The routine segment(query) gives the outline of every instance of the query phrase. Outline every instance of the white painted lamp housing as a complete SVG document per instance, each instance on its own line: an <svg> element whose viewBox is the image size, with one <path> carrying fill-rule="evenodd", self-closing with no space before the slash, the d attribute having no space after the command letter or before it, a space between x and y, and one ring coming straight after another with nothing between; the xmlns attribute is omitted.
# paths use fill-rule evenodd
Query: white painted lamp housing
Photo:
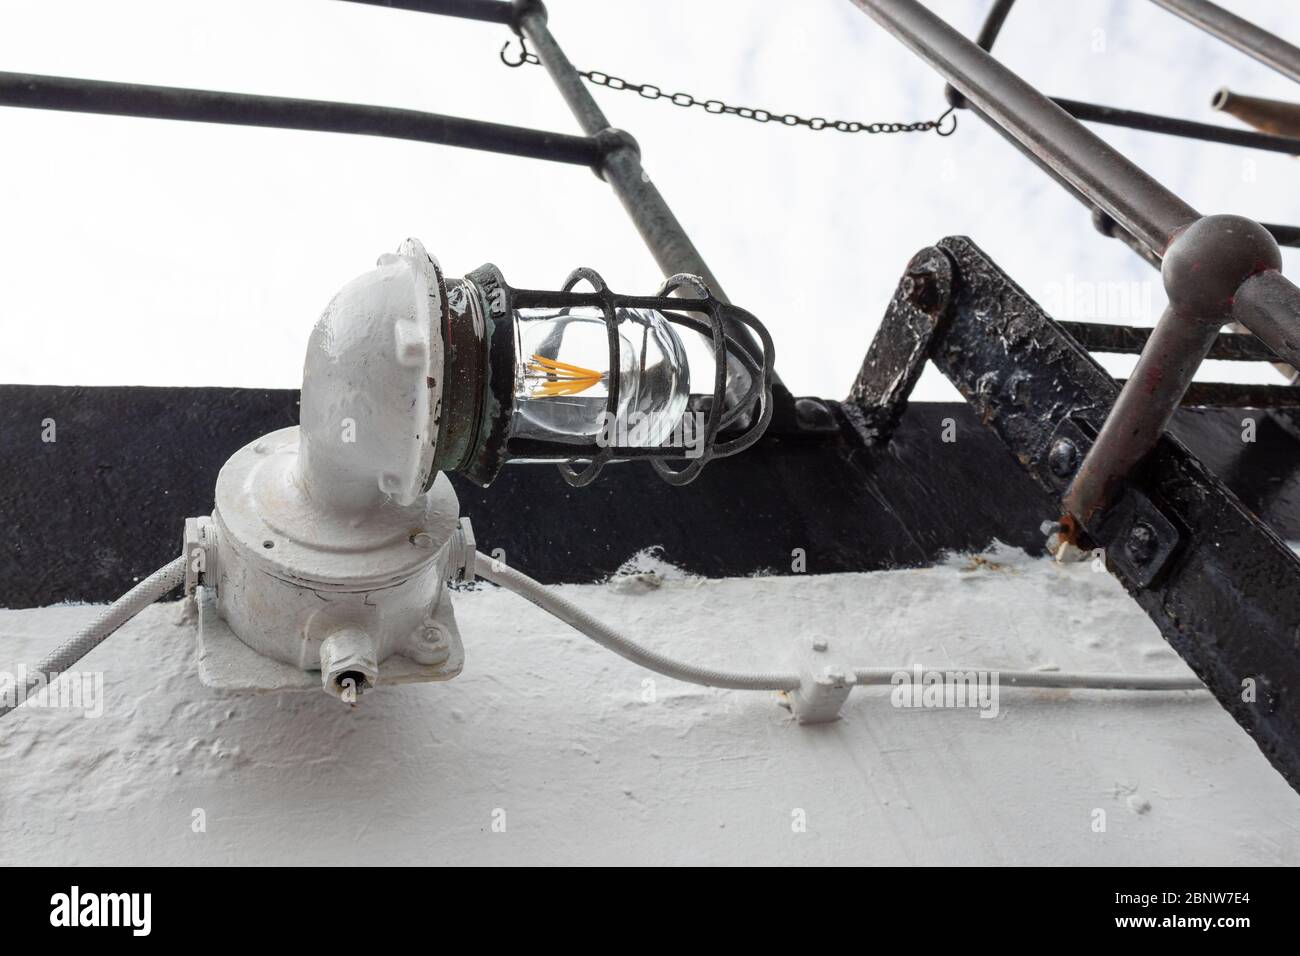
<svg viewBox="0 0 1300 956"><path fill-rule="evenodd" d="M771 416L771 339L749 314L719 301L694 277L673 277L655 298L616 296L589 270L577 270L561 292L514 291L491 265L448 283L418 240L411 240L337 293L311 332L304 367L299 426L270 433L235 452L218 475L213 516L187 522L187 552L202 556L190 583L200 585L200 676L213 687L249 691L321 687L349 701L376 684L450 679L461 671L464 653L445 584L473 565L473 540L445 471L456 470L485 486L507 460L556 461L574 484L587 484L607 462L647 457L670 482L691 481L711 458L737 453L758 439ZM687 359L674 325L707 334L716 350L712 395L691 395ZM753 328L763 343L762 354L723 331L738 324ZM728 407L725 397L739 388L743 400ZM679 289L699 298L668 298ZM592 291L573 291L583 281Z"/></svg>

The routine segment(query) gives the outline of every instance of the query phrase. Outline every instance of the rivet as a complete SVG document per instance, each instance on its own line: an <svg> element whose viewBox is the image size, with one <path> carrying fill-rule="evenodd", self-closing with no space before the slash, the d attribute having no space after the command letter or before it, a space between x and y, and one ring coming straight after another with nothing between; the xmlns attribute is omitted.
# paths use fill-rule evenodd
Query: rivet
<svg viewBox="0 0 1300 956"><path fill-rule="evenodd" d="M1078 464L1078 449L1072 441L1066 438L1058 438L1051 446L1048 456L1048 465L1051 472L1059 478L1064 479L1071 477L1074 473Z"/></svg>
<svg viewBox="0 0 1300 956"><path fill-rule="evenodd" d="M1128 555L1136 564L1141 565L1147 564L1155 556L1159 542L1156 532L1148 523L1138 520L1131 528L1125 545Z"/></svg>

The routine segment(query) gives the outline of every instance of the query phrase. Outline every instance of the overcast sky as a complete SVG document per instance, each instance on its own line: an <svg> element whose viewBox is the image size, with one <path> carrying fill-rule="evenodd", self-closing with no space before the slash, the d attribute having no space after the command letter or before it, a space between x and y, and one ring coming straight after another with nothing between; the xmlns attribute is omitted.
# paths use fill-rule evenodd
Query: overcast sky
<svg viewBox="0 0 1300 956"><path fill-rule="evenodd" d="M334 291L408 236L418 236L452 276L492 260L517 286L554 287L576 265L594 266L620 292L651 292L662 278L611 191L584 168L373 138L0 108L0 382L297 387L308 331ZM1082 208L973 117L965 116L956 135L867 136L763 126L598 89L596 96L613 123L637 135L649 171L734 301L765 321L776 337L779 370L796 393L843 397L909 255L946 234L969 234L1045 305L1086 283L1137 283L1132 316L1061 315L1151 323L1165 301L1154 271L1120 244L1095 234ZM133 0L0 0L0 65L4 70L399 106L568 132L577 127L542 69L507 70L496 59L506 28L330 0ZM745 105L858 121L928 119L943 110L942 81L846 0L548 0L552 30L577 65ZM1215 88L1295 99L1295 85L1142 0L1025 1L1014 10L996 50L1004 62L1049 93L1231 125L1207 106ZM1300 223L1293 158L1095 126L1097 131L1203 212L1237 212L1267 221ZM1293 3L1229 0L1223 5L1296 42L1300 39ZM931 7L973 36L989 0L932 0ZM956 394L930 369L919 397L944 398Z"/></svg>

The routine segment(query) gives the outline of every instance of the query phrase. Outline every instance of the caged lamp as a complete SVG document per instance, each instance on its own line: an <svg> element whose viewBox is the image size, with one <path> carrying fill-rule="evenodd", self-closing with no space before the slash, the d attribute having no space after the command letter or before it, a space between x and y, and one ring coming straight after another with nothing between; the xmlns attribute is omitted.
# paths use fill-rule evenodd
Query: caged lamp
<svg viewBox="0 0 1300 956"><path fill-rule="evenodd" d="M610 462L646 458L665 480L681 485L695 478L710 459L735 454L759 439L771 417L772 341L765 328L748 313L716 299L699 279L681 274L668 279L654 297L613 294L593 269L577 268L558 292L510 288L497 268L487 264L460 280L449 281L440 327L445 341L444 392L435 470L457 471L486 486L506 461L557 461L567 482L585 486ZM709 391L693 394L689 363L678 328L701 334L711 343L715 370ZM762 344L756 359L751 341L737 341L727 329L752 328ZM738 434L721 436L746 419ZM692 298L673 298L675 292L692 293ZM679 468L668 463L675 459L687 462ZM444 282L434 264L434 281Z"/></svg>
<svg viewBox="0 0 1300 956"><path fill-rule="evenodd" d="M418 241L410 240L335 295L311 332L304 367L299 426L274 431L234 453L218 475L213 514L186 522L187 589L199 597L200 676L208 685L230 691L292 690L315 686L348 700L377 684L451 679L463 666L463 647L444 583L474 576L475 544L446 473L454 471L487 486L506 462L555 462L573 485L587 485L611 462L647 459L664 479L677 485L692 481L710 460L738 453L759 439L770 420L773 349L768 331L748 313L721 301L695 276L675 275L653 297L613 294L594 271L578 268L559 291L514 290L491 264L449 281ZM713 347L712 389L694 391L681 330L703 335ZM737 337L747 327L758 341Z"/></svg>

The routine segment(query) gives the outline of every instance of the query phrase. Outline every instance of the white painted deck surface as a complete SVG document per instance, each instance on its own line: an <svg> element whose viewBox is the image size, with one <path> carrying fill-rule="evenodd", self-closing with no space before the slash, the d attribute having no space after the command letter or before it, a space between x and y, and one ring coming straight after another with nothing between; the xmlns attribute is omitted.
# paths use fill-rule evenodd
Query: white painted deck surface
<svg viewBox="0 0 1300 956"><path fill-rule="evenodd" d="M718 691L657 679L653 703L645 700L648 675L508 593L483 586L454 596L467 651L466 672L452 683L380 689L352 709L323 694L222 699L196 680L193 627L180 604L155 606L85 659L85 668L105 670L105 714L93 720L65 710L21 710L0 721L0 863L94 863L607 863L1300 864L1300 801L1209 694L1002 690L999 718L982 720L974 710L902 710L890 706L888 688L855 689L840 723L800 728L770 694ZM1005 553L924 570L866 574L703 581L672 576L564 589L564 593L653 645L702 662L764 669L781 663L794 642L825 638L837 656L866 667L911 663L1174 673L1183 667L1150 623L1107 574ZM90 607L0 611L0 668L28 662L95 612ZM196 807L206 812L206 833L191 831ZM1106 811L1106 832L1093 832L1096 809ZM505 832L493 831L494 812L504 810ZM794 832L798 809L806 816L806 832Z"/></svg>

